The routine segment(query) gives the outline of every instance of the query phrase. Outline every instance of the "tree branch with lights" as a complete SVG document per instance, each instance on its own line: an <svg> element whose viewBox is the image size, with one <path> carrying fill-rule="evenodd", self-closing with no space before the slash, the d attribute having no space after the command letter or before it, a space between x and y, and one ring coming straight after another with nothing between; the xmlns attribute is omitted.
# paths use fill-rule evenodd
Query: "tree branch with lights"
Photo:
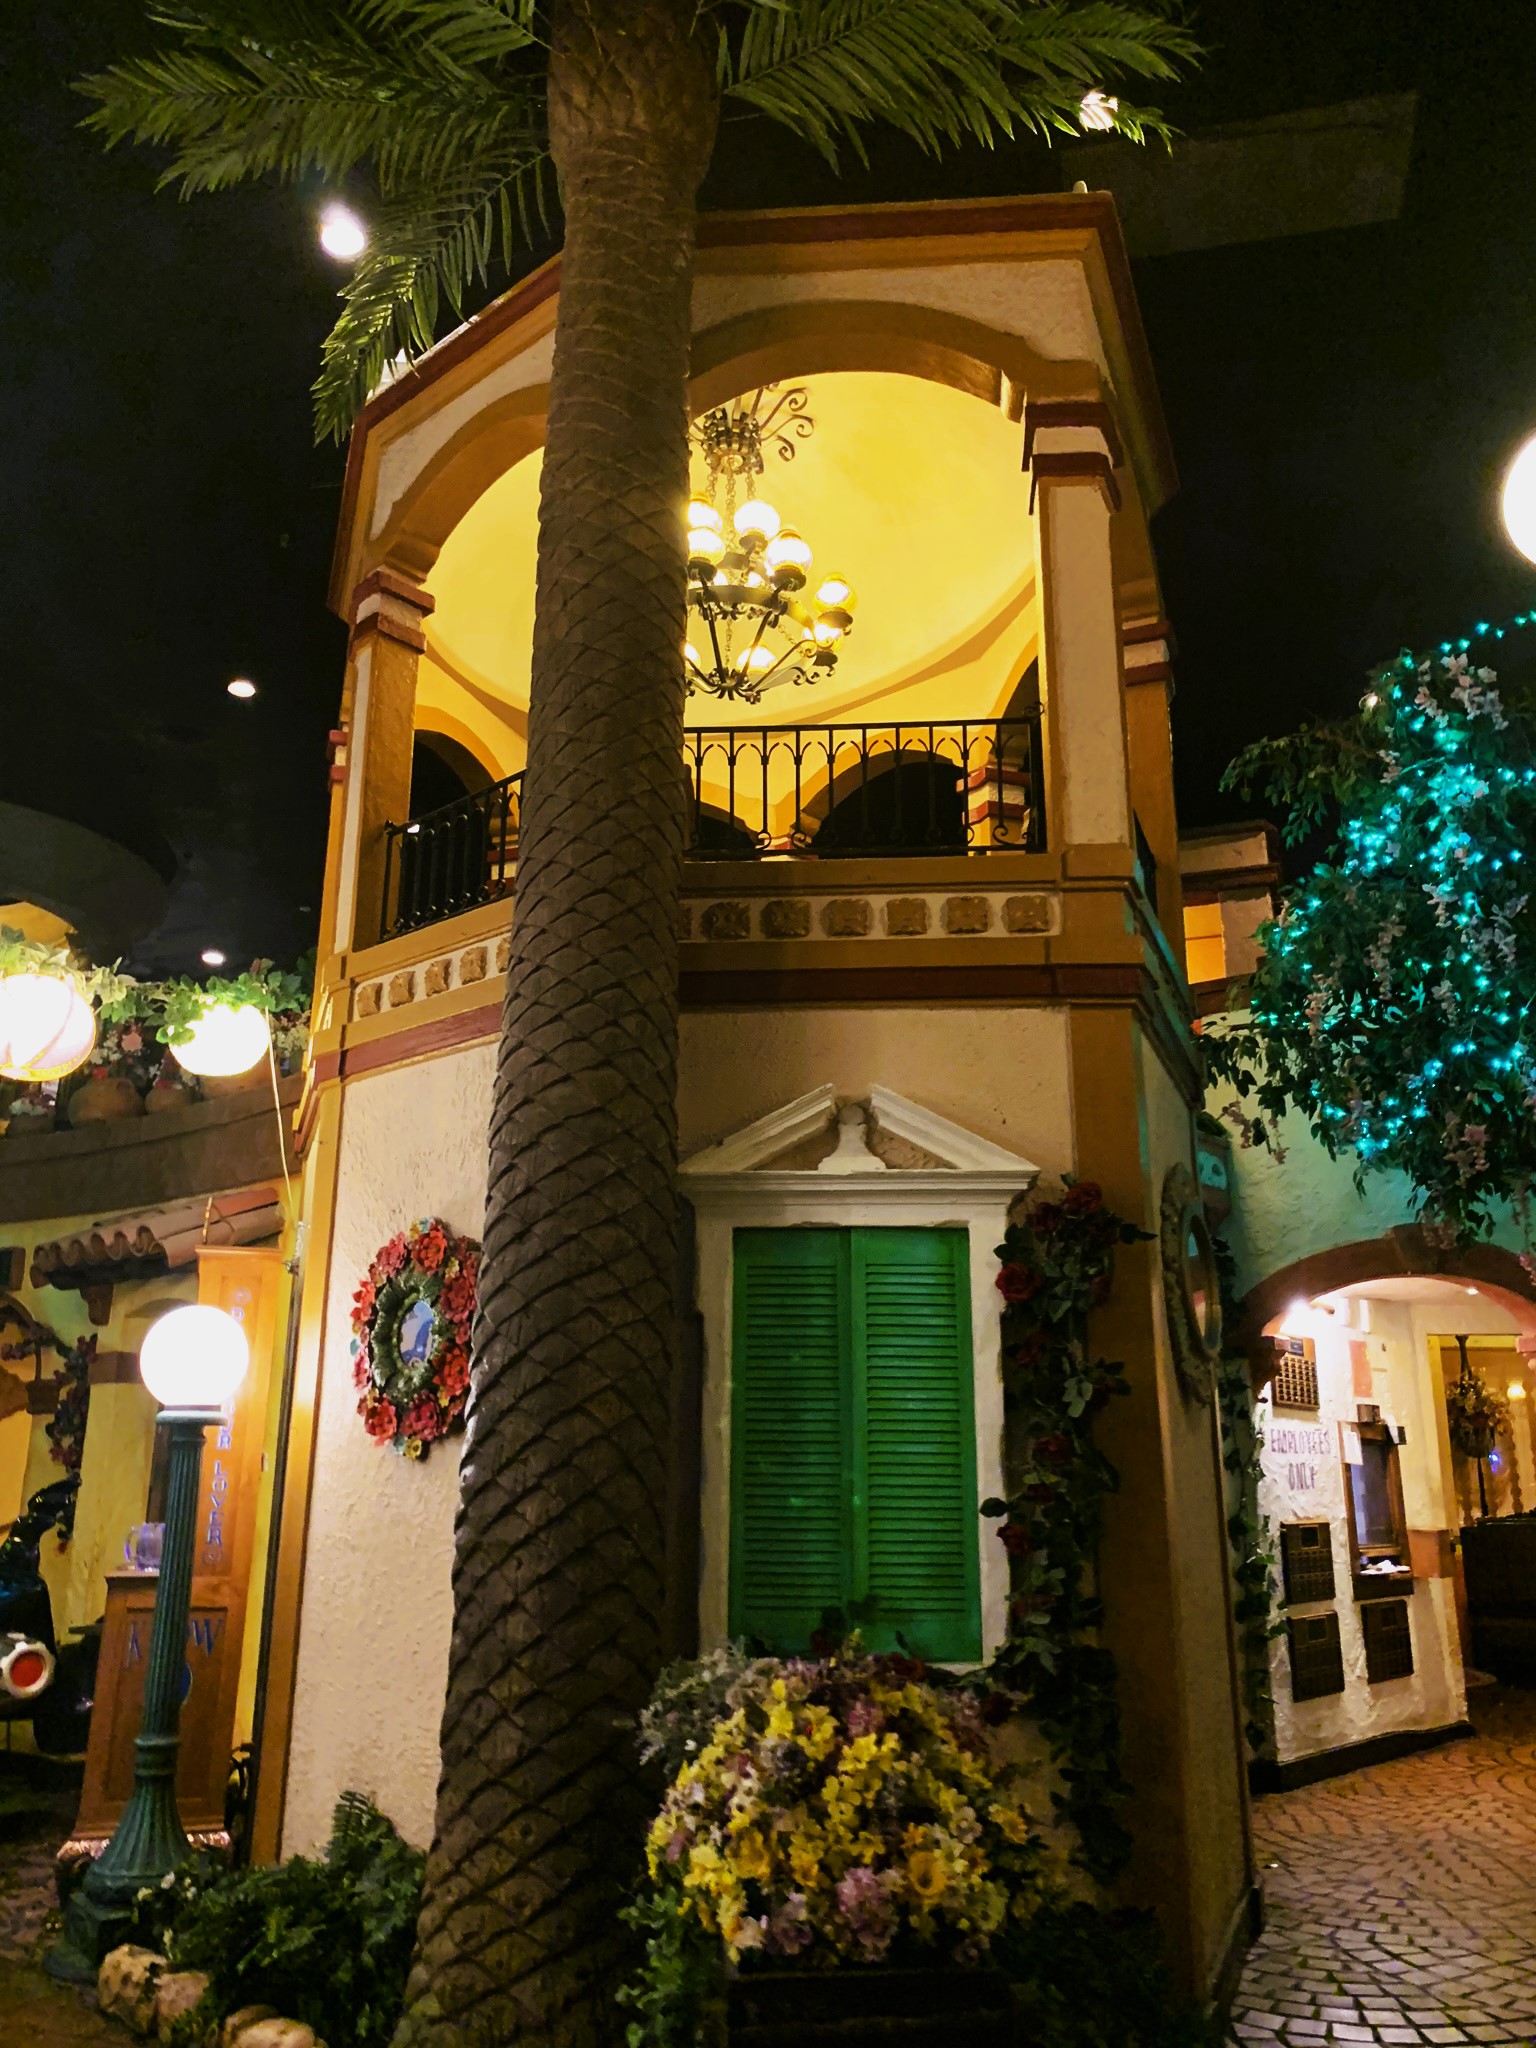
<svg viewBox="0 0 1536 2048"><path fill-rule="evenodd" d="M1354 1152L1357 1184L1368 1171L1397 1170L1409 1179L1426 1224L1448 1236L1485 1234L1506 1202L1525 1220L1536 1167L1536 850L1536 725L1526 707L1502 700L1492 669L1475 666L1465 646L1424 659L1404 654L1374 673L1355 719L1253 746L1233 763L1223 785L1279 804L1290 843L1337 815L1334 843L1258 935L1263 951L1242 1010L1208 1024L1203 1035L1213 1076L1231 1084L1238 1098L1225 1112L1248 1144L1276 1144L1276 1119L1298 1110L1331 1156Z"/></svg>

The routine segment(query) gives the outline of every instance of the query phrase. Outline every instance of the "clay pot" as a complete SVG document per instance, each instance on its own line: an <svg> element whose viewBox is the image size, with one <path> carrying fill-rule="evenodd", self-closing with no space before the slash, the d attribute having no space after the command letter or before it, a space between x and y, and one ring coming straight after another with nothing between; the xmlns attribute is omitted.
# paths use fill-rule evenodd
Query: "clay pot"
<svg viewBox="0 0 1536 2048"><path fill-rule="evenodd" d="M185 1107L196 1101L197 1097L193 1085L180 1069L167 1060L157 1077L145 1099L145 1112L152 1114Z"/></svg>
<svg viewBox="0 0 1536 2048"><path fill-rule="evenodd" d="M12 1105L5 1127L6 1137L29 1137L51 1131L54 1127L54 1111L52 1105L20 1102Z"/></svg>
<svg viewBox="0 0 1536 2048"><path fill-rule="evenodd" d="M144 1104L132 1082L124 1076L108 1076L89 1079L69 1096L67 1108L69 1122L72 1129L91 1124L124 1120L144 1114Z"/></svg>

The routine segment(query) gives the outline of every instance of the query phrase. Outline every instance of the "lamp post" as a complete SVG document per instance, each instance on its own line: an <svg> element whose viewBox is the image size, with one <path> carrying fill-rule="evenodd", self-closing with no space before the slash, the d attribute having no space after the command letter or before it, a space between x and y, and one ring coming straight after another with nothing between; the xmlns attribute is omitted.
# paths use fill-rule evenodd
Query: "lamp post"
<svg viewBox="0 0 1536 2048"><path fill-rule="evenodd" d="M163 1404L157 1425L166 1432L168 1456L164 1539L152 1624L132 1795L110 1842L90 1867L66 1909L62 1939L44 1961L49 1974L71 1981L93 1981L104 1955L123 1940L138 1892L156 1885L190 1853L176 1802L179 1725L204 1432L217 1421L248 1369L248 1344L241 1326L221 1309L200 1304L174 1309L151 1327L140 1351L140 1369L147 1389Z"/></svg>

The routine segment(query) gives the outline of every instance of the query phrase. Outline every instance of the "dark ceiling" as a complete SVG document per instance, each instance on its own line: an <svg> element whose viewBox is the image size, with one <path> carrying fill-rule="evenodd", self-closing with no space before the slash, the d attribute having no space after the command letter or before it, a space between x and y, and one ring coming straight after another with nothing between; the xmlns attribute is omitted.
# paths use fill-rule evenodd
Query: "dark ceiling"
<svg viewBox="0 0 1536 2048"><path fill-rule="evenodd" d="M343 458L311 444L306 392L333 306L336 273L312 246L312 195L248 190L186 204L154 191L155 163L83 136L67 81L144 38L143 9L132 0L7 0L0 22L9 119L0 130L0 470L8 542L7 627L0 668L6 747L0 798L75 817L123 840L173 879L166 921L133 955L140 969L183 970L204 946L291 959L312 943L326 818L325 739L339 691L344 636L323 601ZM1202 77L1163 97L1171 117L1188 129L1395 91L1422 96L1404 209L1395 223L1141 260L1136 277L1181 470L1182 492L1158 520L1159 555L1180 646L1176 724L1182 815L1195 824L1232 813L1217 780L1233 749L1306 713L1347 708L1371 659L1532 602L1536 581L1498 532L1495 483L1513 445L1536 425L1536 152L1530 118L1536 51L1528 5L1337 0L1207 0L1195 13L1212 52ZM938 168L893 142L841 182L776 132L748 122L727 135L704 200L715 207L1055 188L1063 165L1037 148L966 154ZM261 686L250 705L228 699L224 682L246 672Z"/></svg>

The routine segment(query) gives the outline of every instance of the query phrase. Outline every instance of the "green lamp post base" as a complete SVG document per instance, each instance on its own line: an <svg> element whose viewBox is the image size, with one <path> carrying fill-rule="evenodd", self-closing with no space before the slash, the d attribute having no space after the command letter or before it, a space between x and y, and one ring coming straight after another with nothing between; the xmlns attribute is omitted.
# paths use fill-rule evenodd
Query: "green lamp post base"
<svg viewBox="0 0 1536 2048"><path fill-rule="evenodd" d="M129 1803L108 1845L91 1865L65 1910L62 1940L44 1957L44 1971L61 1981L94 1982L102 1959L126 1940L139 1892L159 1885L191 1852L175 1801L181 1682L185 1661L198 1493L204 1430L219 1417L215 1411L165 1409L158 1419L169 1440L164 1544L147 1661L141 1729L135 1743L135 1783Z"/></svg>

